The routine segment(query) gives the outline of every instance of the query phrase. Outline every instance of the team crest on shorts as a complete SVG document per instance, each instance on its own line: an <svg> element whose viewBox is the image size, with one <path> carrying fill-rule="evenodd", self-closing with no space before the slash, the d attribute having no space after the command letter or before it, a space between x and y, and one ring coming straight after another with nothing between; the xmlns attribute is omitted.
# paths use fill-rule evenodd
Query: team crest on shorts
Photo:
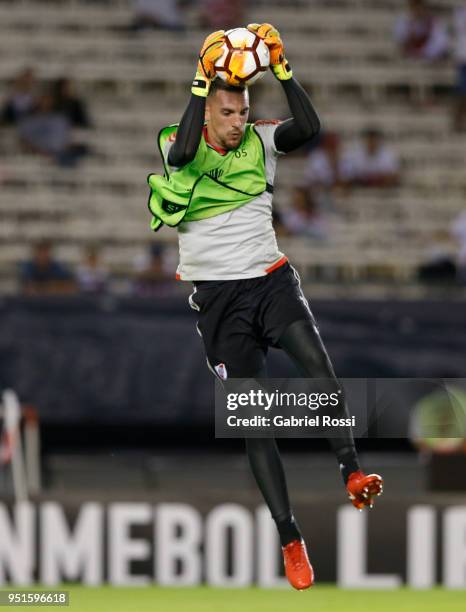
<svg viewBox="0 0 466 612"><path fill-rule="evenodd" d="M227 372L226 367L224 363L217 364L214 368L217 374L222 380L226 380L227 378Z"/></svg>

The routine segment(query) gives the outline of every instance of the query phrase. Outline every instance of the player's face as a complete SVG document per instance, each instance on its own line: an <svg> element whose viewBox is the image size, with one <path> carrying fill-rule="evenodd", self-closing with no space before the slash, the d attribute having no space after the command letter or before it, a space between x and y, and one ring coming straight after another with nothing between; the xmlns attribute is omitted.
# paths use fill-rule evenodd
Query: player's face
<svg viewBox="0 0 466 612"><path fill-rule="evenodd" d="M248 91L238 92L232 92L221 90L217 90L214 94L207 99L206 114L207 128L210 142L215 145L224 149L229 150L237 148L242 140L249 112L249 98Z"/></svg>

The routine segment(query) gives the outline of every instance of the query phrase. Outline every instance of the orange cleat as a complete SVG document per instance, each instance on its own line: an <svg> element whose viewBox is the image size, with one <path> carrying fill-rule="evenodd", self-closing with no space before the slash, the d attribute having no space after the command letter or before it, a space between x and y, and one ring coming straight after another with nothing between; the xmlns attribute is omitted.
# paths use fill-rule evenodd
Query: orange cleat
<svg viewBox="0 0 466 612"><path fill-rule="evenodd" d="M306 546L303 540L296 540L291 542L282 548L284 558L285 572L288 580L293 587L298 590L303 590L311 587L314 581L314 573L307 554Z"/></svg>
<svg viewBox="0 0 466 612"><path fill-rule="evenodd" d="M366 507L372 508L374 503L373 498L380 495L383 491L383 480L381 476L377 474L366 475L360 470L350 474L346 486L349 497L354 506L359 510L361 510Z"/></svg>

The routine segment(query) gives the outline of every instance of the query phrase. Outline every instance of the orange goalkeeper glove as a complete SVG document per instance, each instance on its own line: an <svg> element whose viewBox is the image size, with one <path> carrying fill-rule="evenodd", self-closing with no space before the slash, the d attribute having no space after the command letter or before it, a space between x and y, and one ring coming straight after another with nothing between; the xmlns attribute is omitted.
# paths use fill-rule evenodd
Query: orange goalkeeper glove
<svg viewBox="0 0 466 612"><path fill-rule="evenodd" d="M197 71L193 82L191 90L194 95L203 97L207 97L212 79L216 76L215 69L215 63L221 56L223 52L223 46L225 38L223 29L211 34L206 38L199 54L199 59L197 67Z"/></svg>
<svg viewBox="0 0 466 612"><path fill-rule="evenodd" d="M247 25L247 29L253 32L261 38L268 47L270 54L270 67L275 76L279 80L287 80L292 78L292 71L288 62L285 58L284 50L284 46L277 28L268 23L259 24L255 23Z"/></svg>

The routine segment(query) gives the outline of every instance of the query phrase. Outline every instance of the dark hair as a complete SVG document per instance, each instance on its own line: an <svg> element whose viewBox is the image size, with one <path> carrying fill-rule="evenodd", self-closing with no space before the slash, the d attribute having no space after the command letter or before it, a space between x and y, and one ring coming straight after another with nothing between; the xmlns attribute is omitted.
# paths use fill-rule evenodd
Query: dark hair
<svg viewBox="0 0 466 612"><path fill-rule="evenodd" d="M383 138L383 134L381 130L375 127L371 127L373 126L367 128L362 131L362 136L365 138L376 138L381 139Z"/></svg>
<svg viewBox="0 0 466 612"><path fill-rule="evenodd" d="M213 94L219 90L231 92L236 93L241 93L247 90L247 85L241 85L235 86L228 83L224 81L220 77L216 77L214 80L212 80L209 92L209 96Z"/></svg>
<svg viewBox="0 0 466 612"><path fill-rule="evenodd" d="M40 250L44 250L46 249L51 250L52 248L52 244L51 240L44 238L40 239L33 244L33 248L35 251Z"/></svg>
<svg viewBox="0 0 466 612"><path fill-rule="evenodd" d="M51 91L54 96L56 100L63 98L63 92L64 86L66 86L69 82L70 84L70 79L67 77L62 76L58 78L53 82L51 87Z"/></svg>
<svg viewBox="0 0 466 612"><path fill-rule="evenodd" d="M150 244L149 249L150 256L153 258L158 258L162 256L163 254L164 248L163 250L163 245L158 242L155 242Z"/></svg>

